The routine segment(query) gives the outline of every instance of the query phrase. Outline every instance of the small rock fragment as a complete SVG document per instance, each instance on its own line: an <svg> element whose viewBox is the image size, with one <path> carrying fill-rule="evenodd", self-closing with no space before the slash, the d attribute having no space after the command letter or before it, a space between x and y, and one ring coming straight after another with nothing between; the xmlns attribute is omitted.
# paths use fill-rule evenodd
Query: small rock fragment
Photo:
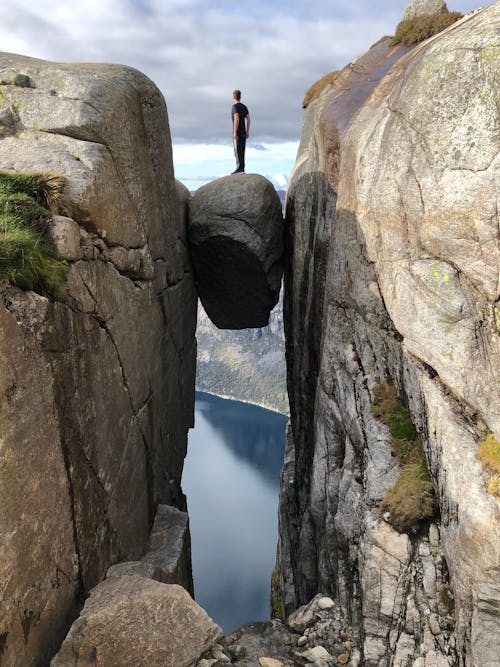
<svg viewBox="0 0 500 667"><path fill-rule="evenodd" d="M349 654L345 653L342 653L344 654L340 654L337 658L337 661L341 664L347 664L349 660Z"/></svg>
<svg viewBox="0 0 500 667"><path fill-rule="evenodd" d="M262 667L285 667L283 662L279 660L271 658L263 657L258 659L261 666Z"/></svg>
<svg viewBox="0 0 500 667"><path fill-rule="evenodd" d="M332 657L328 651L324 647L320 646L316 646L300 654L301 656L306 658L309 662L314 663L321 661L325 661L332 660Z"/></svg>
<svg viewBox="0 0 500 667"><path fill-rule="evenodd" d="M334 607L334 602L331 598L327 597L322 597L324 598L320 598L317 602L318 607L322 610L328 610Z"/></svg>
<svg viewBox="0 0 500 667"><path fill-rule="evenodd" d="M82 257L82 252L80 246L80 226L72 219L64 216L54 215L47 230L47 235L53 243L60 258L70 261L76 261Z"/></svg>

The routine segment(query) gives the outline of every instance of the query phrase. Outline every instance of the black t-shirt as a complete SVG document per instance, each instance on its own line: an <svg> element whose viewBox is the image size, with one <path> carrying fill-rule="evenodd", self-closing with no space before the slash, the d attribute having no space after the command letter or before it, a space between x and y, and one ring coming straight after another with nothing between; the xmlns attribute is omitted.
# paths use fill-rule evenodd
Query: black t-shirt
<svg viewBox="0 0 500 667"><path fill-rule="evenodd" d="M239 114L239 123L237 133L237 137L246 137L246 125L245 120L249 113L248 109L245 105L240 102L232 105L231 116L233 123L234 128L234 114L237 113Z"/></svg>

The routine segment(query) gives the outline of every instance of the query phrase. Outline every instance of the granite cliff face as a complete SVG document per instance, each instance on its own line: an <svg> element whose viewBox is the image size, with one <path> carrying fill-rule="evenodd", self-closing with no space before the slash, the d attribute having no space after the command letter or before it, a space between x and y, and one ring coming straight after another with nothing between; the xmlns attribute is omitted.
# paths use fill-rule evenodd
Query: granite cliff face
<svg viewBox="0 0 500 667"><path fill-rule="evenodd" d="M478 444L490 433L500 439L499 336L498 108L500 3L463 18L444 32L411 49L382 42L345 68L305 113L301 146L288 190L286 218L285 319L291 421L280 503L280 556L283 599L287 613L319 592L336 597L362 644L364 665L476 665L494 667L500 652L497 632L500 613L499 499L486 491L487 476L477 457ZM378 387L394 383L401 402L406 404L423 446L439 509L437 516L409 533L397 532L379 512L380 502L399 477L401 466L391 450L389 429L372 413Z"/></svg>
<svg viewBox="0 0 500 667"><path fill-rule="evenodd" d="M157 505L161 503L183 507L180 479L186 448L186 433L193 419L195 357L196 295L186 248L185 211L178 203L173 173L167 111L161 94L147 78L130 68L110 65L65 65L0 54L0 169L24 172L47 172L67 177L63 203L67 217L57 219L56 247L68 263L68 283L58 301L2 284L0 311L0 359L2 436L0 450L0 663L10 666L46 665L59 646L83 594L102 580L111 562L137 559L143 554Z"/></svg>

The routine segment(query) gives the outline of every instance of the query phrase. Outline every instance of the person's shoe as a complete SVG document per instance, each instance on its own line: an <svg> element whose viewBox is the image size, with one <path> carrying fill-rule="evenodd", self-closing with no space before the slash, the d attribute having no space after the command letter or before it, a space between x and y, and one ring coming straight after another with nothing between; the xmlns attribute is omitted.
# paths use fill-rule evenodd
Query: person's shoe
<svg viewBox="0 0 500 667"><path fill-rule="evenodd" d="M231 173L231 175L236 174L245 173L244 170L240 169L237 169Z"/></svg>

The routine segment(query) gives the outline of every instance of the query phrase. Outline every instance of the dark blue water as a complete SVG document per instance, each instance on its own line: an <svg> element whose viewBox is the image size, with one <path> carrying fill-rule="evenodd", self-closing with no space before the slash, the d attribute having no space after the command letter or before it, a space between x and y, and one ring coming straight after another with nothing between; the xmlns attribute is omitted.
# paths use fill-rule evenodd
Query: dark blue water
<svg viewBox="0 0 500 667"><path fill-rule="evenodd" d="M183 489L187 497L191 532L194 586L196 599L227 634L249 621L267 620L269 616L270 579L275 562L277 538L277 515L280 472L284 453L286 417L252 405L218 398L205 393L196 393L195 428L190 432L188 453L183 473Z"/></svg>

